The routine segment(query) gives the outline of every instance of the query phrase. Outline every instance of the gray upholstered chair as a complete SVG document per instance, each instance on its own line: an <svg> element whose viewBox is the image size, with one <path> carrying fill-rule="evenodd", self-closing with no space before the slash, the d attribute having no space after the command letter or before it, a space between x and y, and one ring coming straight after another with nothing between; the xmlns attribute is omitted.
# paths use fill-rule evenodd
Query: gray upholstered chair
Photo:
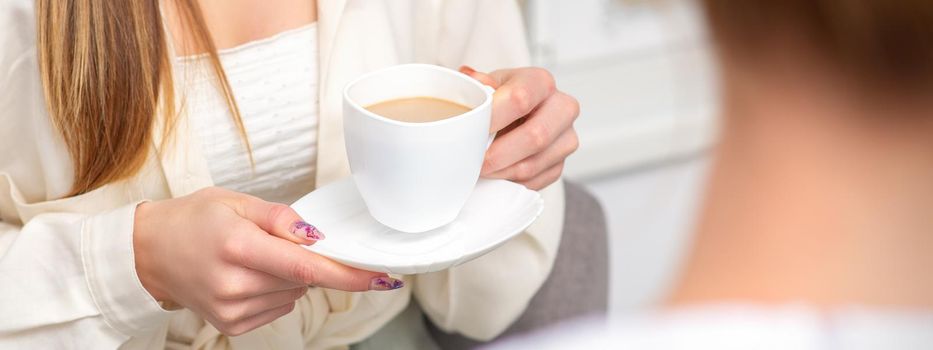
<svg viewBox="0 0 933 350"><path fill-rule="evenodd" d="M503 338L547 326L556 322L586 315L606 312L608 301L608 240L605 219L601 207L595 198L578 185L565 183L566 210L564 231L551 275L531 301L524 314L497 339ZM448 334L434 327L421 312L416 302L412 302L406 310L369 339L352 347L356 350L385 349L470 349L484 344L457 334Z"/></svg>

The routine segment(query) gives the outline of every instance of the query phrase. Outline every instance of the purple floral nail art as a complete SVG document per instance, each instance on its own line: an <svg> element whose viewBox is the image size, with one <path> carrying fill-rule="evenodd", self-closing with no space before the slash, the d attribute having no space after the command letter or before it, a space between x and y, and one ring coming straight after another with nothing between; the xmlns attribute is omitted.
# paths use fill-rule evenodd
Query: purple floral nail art
<svg viewBox="0 0 933 350"><path fill-rule="evenodd" d="M370 285L370 290L384 291L398 289L403 287L404 283L402 280L390 277L376 277L371 280Z"/></svg>
<svg viewBox="0 0 933 350"><path fill-rule="evenodd" d="M325 237L316 227L306 222L302 221L297 221L291 225L290 232L296 236L306 239L315 241L324 239Z"/></svg>

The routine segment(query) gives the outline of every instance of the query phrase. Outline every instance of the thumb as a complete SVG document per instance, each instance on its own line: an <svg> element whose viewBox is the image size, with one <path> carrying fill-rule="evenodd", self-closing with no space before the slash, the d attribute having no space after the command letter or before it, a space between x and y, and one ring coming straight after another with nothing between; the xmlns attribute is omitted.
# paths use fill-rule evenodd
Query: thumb
<svg viewBox="0 0 933 350"><path fill-rule="evenodd" d="M314 226L305 221L291 208L285 204L268 202L255 197L245 195L238 203L236 210L241 216L254 223L261 229L272 235L303 245L310 245L319 240L324 239L324 235Z"/></svg>

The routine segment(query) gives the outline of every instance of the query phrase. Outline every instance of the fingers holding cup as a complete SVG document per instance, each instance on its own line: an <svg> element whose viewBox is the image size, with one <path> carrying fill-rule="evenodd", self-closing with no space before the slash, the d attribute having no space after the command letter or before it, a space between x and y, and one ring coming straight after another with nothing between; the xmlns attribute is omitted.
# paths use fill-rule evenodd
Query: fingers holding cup
<svg viewBox="0 0 933 350"><path fill-rule="evenodd" d="M513 166L530 157L541 155L550 149L555 148L546 156L561 155L561 161L576 149L576 134L572 127L574 122L579 114L579 105L574 98L563 93L558 92L540 104L535 111L523 119L514 129L497 137L487 152L482 171L482 175L487 177L510 178L501 176L501 171ZM553 165L557 160L550 159L548 166ZM538 169L543 171L547 167ZM568 149L570 152L561 152Z"/></svg>
<svg viewBox="0 0 933 350"><path fill-rule="evenodd" d="M520 183L533 190L538 190L557 180L562 170L565 159L579 147L579 141L576 133L572 128L564 131L553 143L544 150L526 158L498 171L485 175L490 178L501 178ZM542 176L552 174L556 168L557 176ZM552 180L547 183L546 179Z"/></svg>

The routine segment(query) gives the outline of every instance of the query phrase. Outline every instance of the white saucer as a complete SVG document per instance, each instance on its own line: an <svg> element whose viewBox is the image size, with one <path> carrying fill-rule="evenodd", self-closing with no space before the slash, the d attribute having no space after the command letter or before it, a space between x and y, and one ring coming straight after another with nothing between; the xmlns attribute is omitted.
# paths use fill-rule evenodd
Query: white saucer
<svg viewBox="0 0 933 350"><path fill-rule="evenodd" d="M456 220L448 225L424 233L404 233L384 226L371 217L351 176L318 189L306 195L291 205L304 219L318 228L327 237L306 249L348 265L367 270L399 274L415 274L437 271L455 266L484 255L524 230L539 216L543 208L543 202L539 194L509 181L480 179L470 197Z"/></svg>

